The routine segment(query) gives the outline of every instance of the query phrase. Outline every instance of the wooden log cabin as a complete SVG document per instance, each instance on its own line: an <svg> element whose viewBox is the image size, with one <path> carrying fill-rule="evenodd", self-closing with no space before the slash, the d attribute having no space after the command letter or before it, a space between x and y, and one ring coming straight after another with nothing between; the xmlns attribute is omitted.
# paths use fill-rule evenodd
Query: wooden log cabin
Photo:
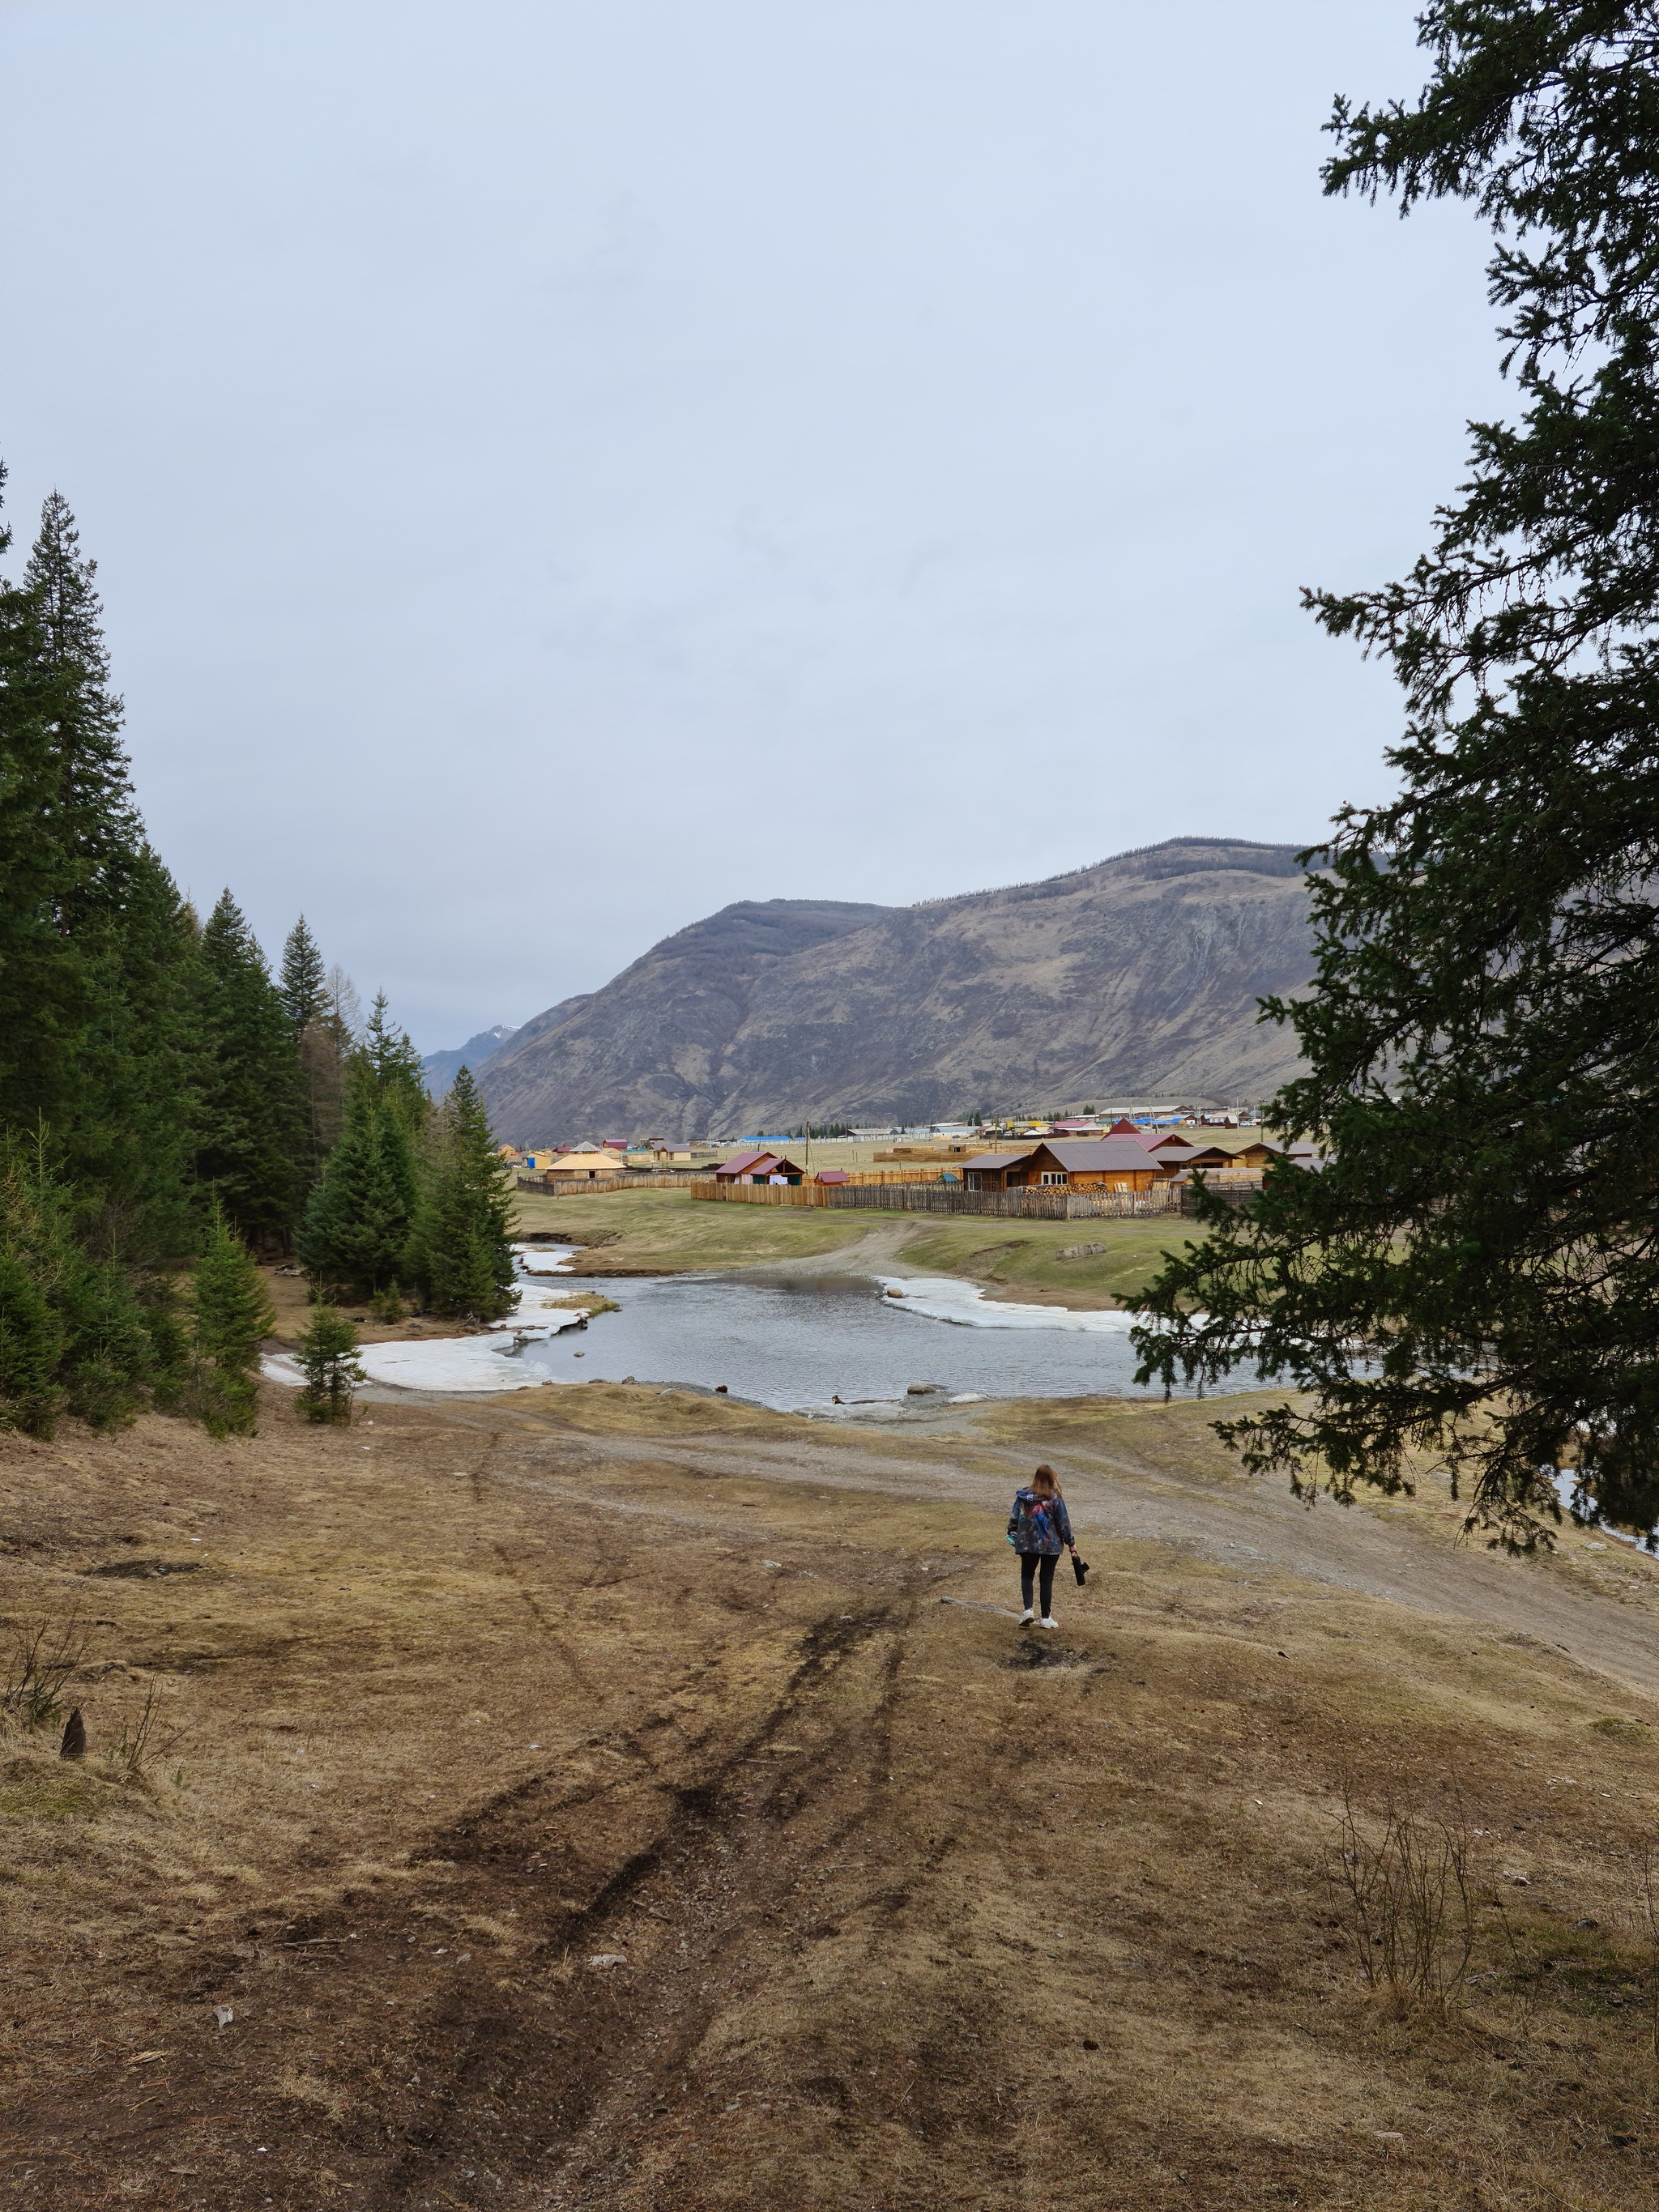
<svg viewBox="0 0 1659 2212"><path fill-rule="evenodd" d="M1155 1159L1137 1139L1109 1137L1103 1139L1045 1141L1018 1152L984 1154L968 1159L962 1168L966 1188L997 1192L1045 1188L1128 1192L1142 1191L1169 1180L1174 1170Z"/></svg>

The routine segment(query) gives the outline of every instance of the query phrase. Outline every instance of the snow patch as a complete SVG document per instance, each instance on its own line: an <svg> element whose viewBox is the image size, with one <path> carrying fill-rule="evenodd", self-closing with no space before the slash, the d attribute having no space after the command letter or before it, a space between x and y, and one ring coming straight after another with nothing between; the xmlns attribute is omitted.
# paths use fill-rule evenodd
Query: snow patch
<svg viewBox="0 0 1659 2212"><path fill-rule="evenodd" d="M495 1335L459 1339L374 1345L361 1347L356 1356L368 1381L403 1389L451 1392L502 1392L547 1384L555 1379L550 1374L514 1359L510 1346ZM261 1370L271 1382L299 1388L305 1380L296 1360L287 1354L266 1355Z"/></svg>
<svg viewBox="0 0 1659 2212"><path fill-rule="evenodd" d="M1065 1330L1125 1336L1143 1317L1132 1311L1081 1311L1059 1307L988 1300L979 1285L952 1278L877 1278L888 1298L887 1310L955 1325L981 1328Z"/></svg>

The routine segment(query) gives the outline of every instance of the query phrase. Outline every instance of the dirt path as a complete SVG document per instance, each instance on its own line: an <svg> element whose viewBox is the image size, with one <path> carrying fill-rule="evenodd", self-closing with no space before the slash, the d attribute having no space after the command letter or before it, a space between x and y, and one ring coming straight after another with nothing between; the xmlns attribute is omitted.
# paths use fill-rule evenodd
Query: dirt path
<svg viewBox="0 0 1659 2212"><path fill-rule="evenodd" d="M884 1222L852 1243L821 1255L759 1263L744 1271L796 1276L915 1274L925 1272L903 1261L902 1251L925 1227L928 1216Z"/></svg>
<svg viewBox="0 0 1659 2212"><path fill-rule="evenodd" d="M1246 1576L1285 1574L1447 1621L1461 1620L1552 1645L1585 1668L1659 1698L1659 1563L1628 1547L1600 1543L1594 1553L1569 1529L1558 1558L1514 1559L1461 1535L1462 1516L1447 1502L1431 1510L1364 1499L1346 1509L1326 1498L1305 1505L1281 1481L1152 1463L1133 1446L1168 1436L1163 1411L1130 1404L1085 1428L1064 1453L1045 1443L1045 1410L1005 1404L986 1417L1009 1427L1029 1422L1028 1442L986 1436L973 1416L949 1415L902 1435L799 1423L787 1437L744 1436L677 1440L674 1463L727 1483L747 1474L775 1482L855 1493L874 1487L921 1501L973 1504L994 1529L1037 1452L1054 1449L1082 1544L1129 1540L1171 1547ZM634 1440L596 1436L570 1439L550 1407L546 1425L563 1437L571 1480L584 1486L605 1466L638 1455ZM543 1423L521 1398L514 1418L535 1429ZM1202 1418L1192 1409L1182 1430L1188 1436ZM477 1407L461 1417L481 1423L490 1417Z"/></svg>

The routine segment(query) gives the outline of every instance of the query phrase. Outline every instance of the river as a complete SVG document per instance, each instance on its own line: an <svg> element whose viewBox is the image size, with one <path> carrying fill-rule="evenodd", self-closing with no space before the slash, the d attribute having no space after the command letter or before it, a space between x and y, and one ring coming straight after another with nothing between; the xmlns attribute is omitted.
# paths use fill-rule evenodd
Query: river
<svg viewBox="0 0 1659 2212"><path fill-rule="evenodd" d="M890 1419L975 1398L1160 1395L1136 1390L1130 1316L1008 1304L985 1298L976 1286L954 1278L881 1278L745 1272L622 1279L567 1275L568 1249L540 1247L521 1252L525 1296L517 1316L489 1336L367 1346L360 1357L371 1382L409 1389L475 1393L597 1380L689 1386L774 1407L845 1419ZM546 1304L578 1291L599 1291L619 1307L581 1328ZM289 1360L270 1362L274 1379L298 1380Z"/></svg>

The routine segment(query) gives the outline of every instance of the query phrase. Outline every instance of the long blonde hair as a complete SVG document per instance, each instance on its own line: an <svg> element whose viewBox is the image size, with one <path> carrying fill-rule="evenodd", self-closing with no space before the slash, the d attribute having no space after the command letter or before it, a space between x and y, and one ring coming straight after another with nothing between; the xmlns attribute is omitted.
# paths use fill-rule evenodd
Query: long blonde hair
<svg viewBox="0 0 1659 2212"><path fill-rule="evenodd" d="M1030 1486L1035 1495L1044 1499L1061 1495L1060 1486L1054 1468L1045 1463L1036 1467Z"/></svg>

